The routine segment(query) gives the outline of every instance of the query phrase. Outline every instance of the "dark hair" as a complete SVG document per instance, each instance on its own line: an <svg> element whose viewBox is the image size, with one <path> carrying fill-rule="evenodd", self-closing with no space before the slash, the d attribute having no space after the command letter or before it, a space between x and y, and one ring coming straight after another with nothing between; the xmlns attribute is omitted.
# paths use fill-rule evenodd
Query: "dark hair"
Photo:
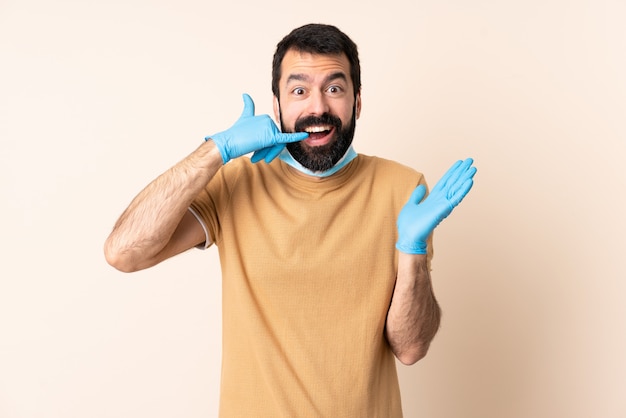
<svg viewBox="0 0 626 418"><path fill-rule="evenodd" d="M331 25L319 24L309 24L295 29L281 40L278 44L273 58L272 73L272 92L279 99L279 82L281 75L281 65L284 57L288 50L292 50L314 54L346 55L350 64L350 74L354 88L355 98L361 87L360 66L357 47L355 43L345 34L336 27Z"/></svg>

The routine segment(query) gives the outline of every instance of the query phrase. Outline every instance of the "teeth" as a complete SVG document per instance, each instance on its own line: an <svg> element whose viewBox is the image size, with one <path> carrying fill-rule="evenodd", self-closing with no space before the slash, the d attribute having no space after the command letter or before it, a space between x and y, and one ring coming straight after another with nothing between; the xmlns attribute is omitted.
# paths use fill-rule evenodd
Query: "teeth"
<svg viewBox="0 0 626 418"><path fill-rule="evenodd" d="M330 130L332 128L328 126L312 126L314 127L309 127L304 130L307 132L312 133L316 133Z"/></svg>

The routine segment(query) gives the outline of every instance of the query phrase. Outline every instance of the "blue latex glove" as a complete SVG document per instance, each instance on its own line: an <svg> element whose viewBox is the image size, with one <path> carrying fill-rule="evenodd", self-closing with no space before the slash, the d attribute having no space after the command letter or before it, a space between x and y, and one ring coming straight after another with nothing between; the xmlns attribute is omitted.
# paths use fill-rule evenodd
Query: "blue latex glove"
<svg viewBox="0 0 626 418"><path fill-rule="evenodd" d="M220 153L224 164L234 158L253 152L252 161L257 162L263 159L268 163L280 153L287 143L300 141L306 139L309 134L305 132L295 133L281 133L276 125L268 115L255 116L255 106L253 100L248 94L243 94L244 108L240 117L232 127L225 131L205 137L205 140L212 139Z"/></svg>
<svg viewBox="0 0 626 418"><path fill-rule="evenodd" d="M457 161L444 175L437 183L428 196L422 201L426 193L425 185L418 185L401 211L397 221L397 226L399 235L396 247L399 251L410 254L427 254L427 239L440 222L447 217L466 195L473 185L473 177L477 170L472 166L473 160L469 158L463 161Z"/></svg>

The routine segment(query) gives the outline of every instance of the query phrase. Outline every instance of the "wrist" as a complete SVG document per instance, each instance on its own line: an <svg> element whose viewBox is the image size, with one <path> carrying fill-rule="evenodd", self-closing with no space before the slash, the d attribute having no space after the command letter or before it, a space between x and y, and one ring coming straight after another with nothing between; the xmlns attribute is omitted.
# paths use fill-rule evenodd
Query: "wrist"
<svg viewBox="0 0 626 418"><path fill-rule="evenodd" d="M205 137L205 142L214 144L214 146L219 154L223 164L226 164L229 160L230 162L230 158L227 151L225 146L219 138L219 134L215 134L217 135L209 136Z"/></svg>
<svg viewBox="0 0 626 418"><path fill-rule="evenodd" d="M209 163L209 165L216 165L221 166L225 164L223 156L219 146L211 137L206 137L205 142L201 146L204 150L201 158Z"/></svg>
<svg viewBox="0 0 626 418"><path fill-rule="evenodd" d="M411 254L400 252L398 260L400 264L418 266L426 266L428 259L428 254Z"/></svg>
<svg viewBox="0 0 626 418"><path fill-rule="evenodd" d="M414 255L423 255L427 254L428 247L426 242L422 241L408 242L403 242L399 240L396 244L396 249L402 253Z"/></svg>
<svg viewBox="0 0 626 418"><path fill-rule="evenodd" d="M430 271L428 257L426 254L409 254L400 252L398 259L398 277L426 278L430 278L429 271Z"/></svg>

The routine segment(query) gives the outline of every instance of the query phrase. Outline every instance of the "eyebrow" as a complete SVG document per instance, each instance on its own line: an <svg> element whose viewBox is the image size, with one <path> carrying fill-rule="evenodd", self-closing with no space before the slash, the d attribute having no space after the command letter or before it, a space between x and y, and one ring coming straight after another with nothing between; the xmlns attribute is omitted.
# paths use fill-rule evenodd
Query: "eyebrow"
<svg viewBox="0 0 626 418"><path fill-rule="evenodd" d="M343 72L339 71L329 74L324 80L324 84L336 80L341 79L339 80L347 81L347 75ZM286 81L287 84L293 81L308 81L311 79L308 75L300 73L290 74Z"/></svg>

